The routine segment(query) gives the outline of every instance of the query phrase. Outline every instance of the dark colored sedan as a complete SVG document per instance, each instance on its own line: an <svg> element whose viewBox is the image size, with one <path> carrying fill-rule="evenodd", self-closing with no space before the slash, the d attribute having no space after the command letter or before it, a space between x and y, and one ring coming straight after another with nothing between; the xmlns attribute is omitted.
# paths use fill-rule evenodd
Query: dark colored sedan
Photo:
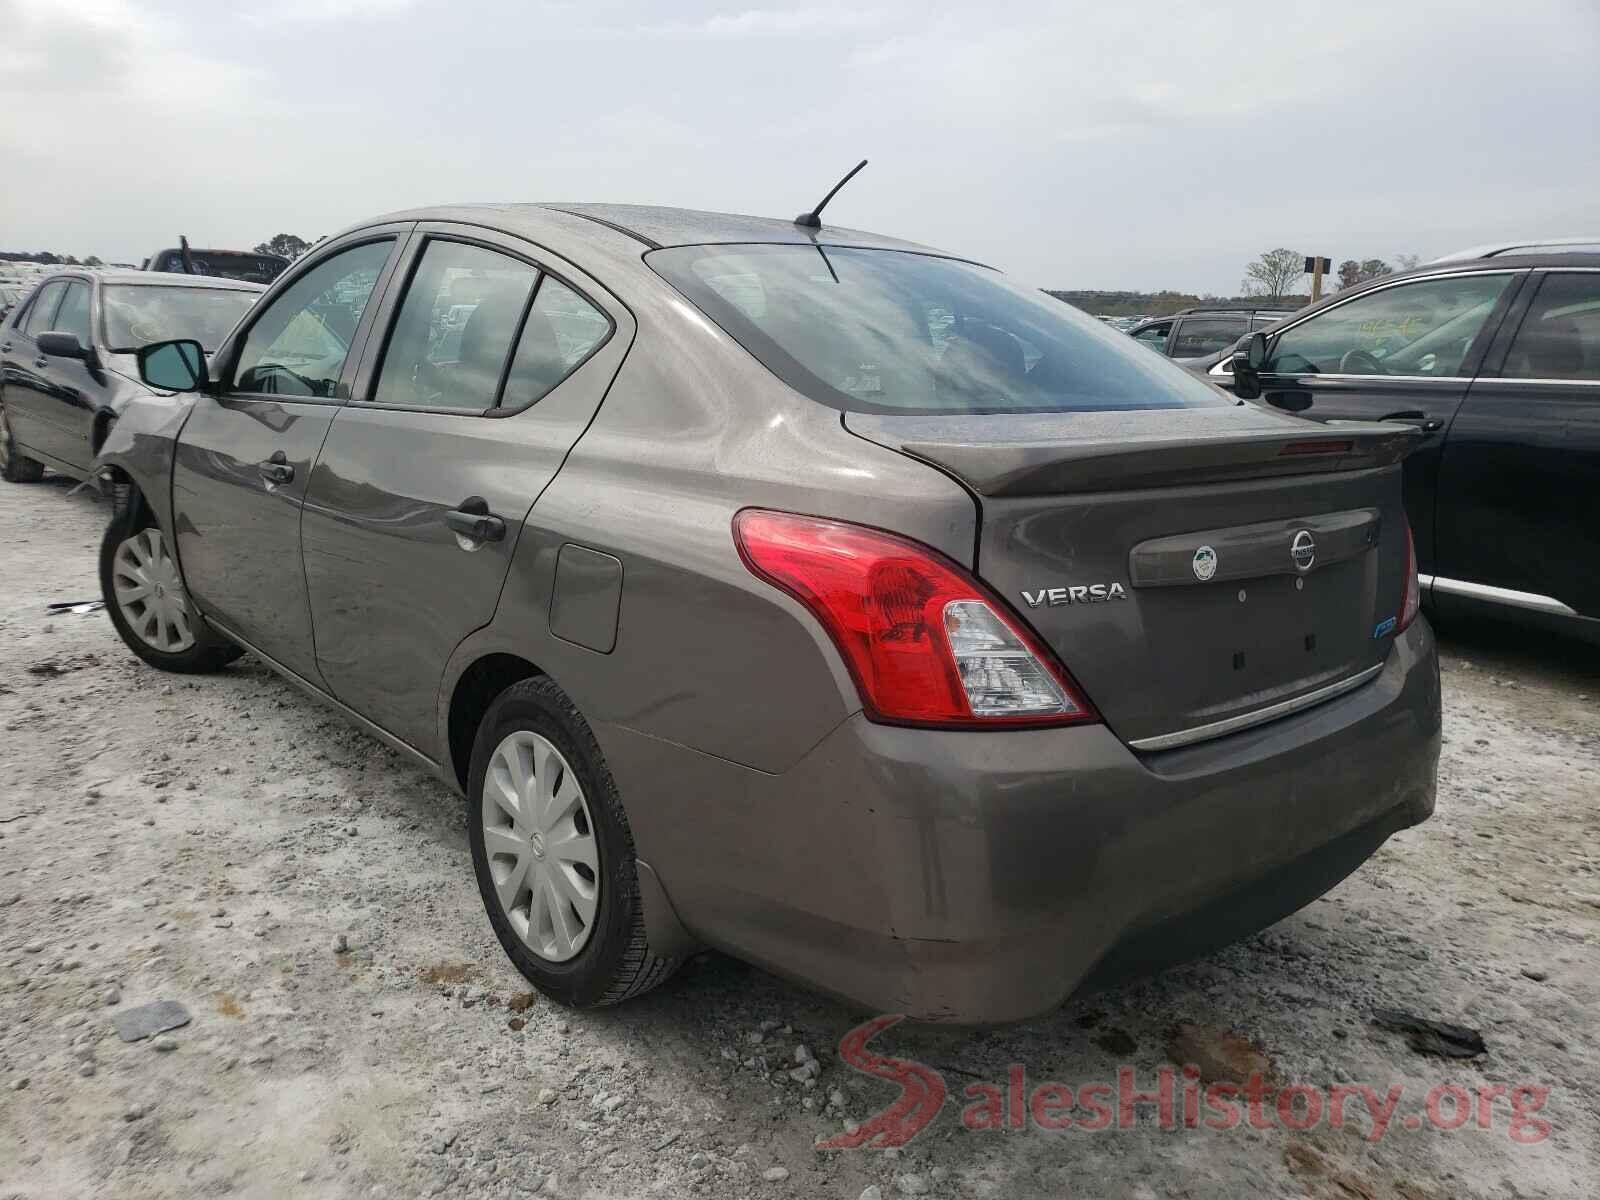
<svg viewBox="0 0 1600 1200"><path fill-rule="evenodd" d="M1341 292L1265 333L1258 404L1318 419L1398 420L1419 427L1425 440L1405 464L1405 502L1415 536L1424 596L1442 613L1460 609L1497 613L1600 641L1600 253L1591 245L1518 245L1482 249ZM1215 357L1206 372L1213 383L1234 388L1232 353Z"/></svg>
<svg viewBox="0 0 1600 1200"><path fill-rule="evenodd" d="M215 348L264 289L261 285L222 279L132 271L63 273L46 278L0 327L0 477L15 483L39 480L45 467L79 478L86 478L107 430L132 396L150 393L139 379L133 351L147 342L176 337L190 338Z"/></svg>

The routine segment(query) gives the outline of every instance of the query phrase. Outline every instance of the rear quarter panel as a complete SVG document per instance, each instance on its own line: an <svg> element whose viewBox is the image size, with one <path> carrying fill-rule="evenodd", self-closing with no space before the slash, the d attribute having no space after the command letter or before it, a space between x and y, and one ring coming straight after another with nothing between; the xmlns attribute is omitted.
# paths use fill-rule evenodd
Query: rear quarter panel
<svg viewBox="0 0 1600 1200"><path fill-rule="evenodd" d="M837 413L794 393L658 279L625 297L638 322L638 337L596 418L527 518L494 621L459 647L442 682L439 718L443 730L456 679L484 653L514 653L537 664L566 690L602 736L607 725L669 741L766 772L782 772L859 706L853 683L827 635L801 606L751 574L739 558L732 535L732 518L743 507L756 506L834 517L897 530L970 563L976 536L976 507L965 489L935 470L848 433ZM624 564L616 643L608 654L558 639L550 630L551 594L558 552L567 542L612 555Z"/></svg>

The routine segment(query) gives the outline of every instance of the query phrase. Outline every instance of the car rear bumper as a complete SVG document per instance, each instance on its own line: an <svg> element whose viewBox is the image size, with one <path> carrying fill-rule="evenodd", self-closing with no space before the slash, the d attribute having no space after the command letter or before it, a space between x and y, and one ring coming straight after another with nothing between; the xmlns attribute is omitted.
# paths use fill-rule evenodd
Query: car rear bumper
<svg viewBox="0 0 1600 1200"><path fill-rule="evenodd" d="M1201 954L1271 923L1326 891L1367 858L1392 832L1425 820L1433 808L1441 720L1437 659L1431 631L1421 618L1399 639L1373 682L1306 712L1184 749L1140 756L1102 725L1026 732L956 733L876 726L858 715L843 723L786 774L763 775L656 741L647 749L611 733L624 769L618 772L641 854L654 866L683 924L697 939L874 1010L964 1023L1023 1019L1057 1005L1079 988Z"/></svg>

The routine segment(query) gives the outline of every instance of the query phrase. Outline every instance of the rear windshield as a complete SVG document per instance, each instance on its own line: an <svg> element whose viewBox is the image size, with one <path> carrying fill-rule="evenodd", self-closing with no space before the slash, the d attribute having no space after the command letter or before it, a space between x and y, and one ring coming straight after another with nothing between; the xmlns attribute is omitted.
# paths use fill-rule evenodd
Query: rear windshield
<svg viewBox="0 0 1600 1200"><path fill-rule="evenodd" d="M180 250L169 249L159 253L150 265L150 270L183 274L187 273L266 284L273 282L289 265L288 260L279 256L225 251L191 250L190 259L193 265L193 273L186 270Z"/></svg>
<svg viewBox="0 0 1600 1200"><path fill-rule="evenodd" d="M102 288L102 311L107 348L116 351L133 351L148 343L192 337L208 351L215 349L241 316L250 308L260 293L247 290L177 286L107 285Z"/></svg>
<svg viewBox="0 0 1600 1200"><path fill-rule="evenodd" d="M1054 297L1012 284L993 269L917 253L808 245L729 245L672 247L648 254L649 264L779 377L814 400L848 411L935 414L1045 412L1221 406L1233 403L1199 379Z"/></svg>

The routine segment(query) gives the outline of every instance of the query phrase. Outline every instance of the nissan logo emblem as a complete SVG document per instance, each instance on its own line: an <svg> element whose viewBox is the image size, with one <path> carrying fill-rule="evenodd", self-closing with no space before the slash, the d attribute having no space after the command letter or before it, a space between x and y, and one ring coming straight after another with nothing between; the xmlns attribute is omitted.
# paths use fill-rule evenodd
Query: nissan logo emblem
<svg viewBox="0 0 1600 1200"><path fill-rule="evenodd" d="M1300 530L1294 535L1291 545L1291 554L1295 567L1301 572L1310 571L1316 560L1316 543L1312 534L1307 530Z"/></svg>

